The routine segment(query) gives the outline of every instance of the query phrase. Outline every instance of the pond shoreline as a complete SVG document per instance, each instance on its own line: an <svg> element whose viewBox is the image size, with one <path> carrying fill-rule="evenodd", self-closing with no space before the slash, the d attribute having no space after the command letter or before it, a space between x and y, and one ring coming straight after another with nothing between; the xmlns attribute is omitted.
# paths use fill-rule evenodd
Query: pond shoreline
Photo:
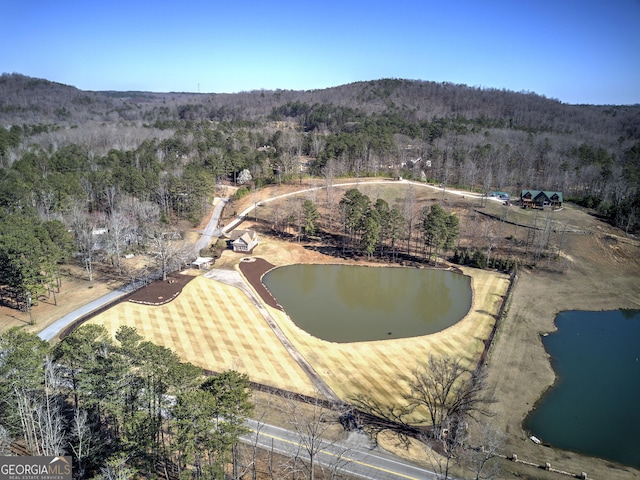
<svg viewBox="0 0 640 480"><path fill-rule="evenodd" d="M437 334L446 330L459 322L469 314L472 293L470 276L443 269L427 269L376 267L368 268L356 265L293 264L272 269L262 277L262 282L282 306L294 323L309 334L321 340L340 344L408 339Z"/></svg>
<svg viewBox="0 0 640 480"><path fill-rule="evenodd" d="M639 378L638 347L634 340L640 337L640 310L629 310L627 315L620 310L590 311L561 311L554 320L558 330L542 339L545 349L552 359L557 380L544 393L526 418L524 423L546 445L629 465L640 469L640 458L629 451L640 451L640 440L633 426L640 422L640 416L633 401L640 395L640 388L633 378ZM608 410L609 404L615 404L618 408ZM591 391L590 395L584 395L584 391ZM579 419L591 419L585 423ZM628 359L636 357L630 364ZM558 376L562 371L562 382Z"/></svg>
<svg viewBox="0 0 640 480"><path fill-rule="evenodd" d="M556 375L551 366L551 358L543 346L542 335L556 331L555 318L560 311L571 310L605 311L623 308L638 309L640 305L633 299L640 298L640 290L636 276L623 267L616 274L601 271L596 265L585 263L562 274L522 269L515 287L508 313L499 327L494 344L488 356L489 390L497 402L493 409L495 417L489 421L508 435L505 449L521 458L543 465L547 462L566 471L587 472L590 478L625 479L640 479L640 470L601 459L551 447L536 445L529 439L530 433L524 428L524 420L540 399L556 381Z"/></svg>

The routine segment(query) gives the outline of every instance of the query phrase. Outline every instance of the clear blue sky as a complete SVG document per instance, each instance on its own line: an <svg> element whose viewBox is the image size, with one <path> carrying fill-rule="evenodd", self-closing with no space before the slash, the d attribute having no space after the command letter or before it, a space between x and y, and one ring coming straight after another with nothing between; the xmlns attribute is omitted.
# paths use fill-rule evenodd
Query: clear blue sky
<svg viewBox="0 0 640 480"><path fill-rule="evenodd" d="M85 90L128 90L210 92L218 93L260 89L314 89L379 78L401 78L452 82L476 86L533 92L568 103L627 104L640 103L640 0L467 0L311 1L185 0L181 1L95 0L0 0L0 72L24 74L72 85Z"/></svg>

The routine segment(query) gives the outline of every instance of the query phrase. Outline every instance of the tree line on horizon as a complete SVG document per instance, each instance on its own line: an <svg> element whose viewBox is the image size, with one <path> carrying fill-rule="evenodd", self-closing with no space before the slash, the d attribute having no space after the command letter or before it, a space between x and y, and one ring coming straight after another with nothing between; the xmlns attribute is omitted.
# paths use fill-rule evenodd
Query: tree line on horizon
<svg viewBox="0 0 640 480"><path fill-rule="evenodd" d="M483 191L508 189L516 195L523 188L564 191L565 198L596 209L622 229L633 230L638 226L638 172L640 168L640 106L568 105L530 93L476 88L445 83L388 79L355 83L329 89L301 92L281 90L217 94L126 92L88 92L40 79L5 74L0 77L0 117L5 128L0 128L0 166L9 167L27 155L68 157L75 145L88 159L83 168L101 169L95 160L115 154L121 157L133 154L146 160L141 163L124 160L140 172L125 168L111 174L122 179L108 177L102 180L118 186L123 192L154 196L160 185L158 174L192 184L194 177L207 181L234 179L242 169L249 169L258 186L292 180L299 175L300 157L309 159L310 174L321 175L328 162L338 176L403 176ZM193 220L201 212L195 200L188 205ZM156 161L148 163L150 150Z"/></svg>
<svg viewBox="0 0 640 480"><path fill-rule="evenodd" d="M223 184L237 184L251 174L245 190L301 181L303 177L330 179L342 177L400 177L485 193L496 190L518 194L521 187L562 191L566 200L592 208L616 226L631 234L640 226L640 106L603 107L566 105L532 94L470 88L466 86L388 79L308 92L278 91L218 95L158 94L139 92L86 92L44 80L4 74L0 78L0 211L8 221L1 240L3 283L15 289L16 284L30 285L32 298L52 290L55 266L69 256L68 243L61 230L71 233L74 252L91 280L94 262L103 262L129 279L166 276L168 271L188 261L190 250L179 245L185 230L200 223ZM39 260L18 264L19 251L9 244L21 235L37 238L38 252L47 251L48 242L60 242L61 252L52 252L49 266ZM127 272L121 258L133 251L153 256L152 273ZM375 210L379 218L363 231L366 238L389 235L388 219L385 212ZM55 229L57 240L47 240L42 231ZM40 233L30 233L27 223L41 225ZM373 255L373 242L364 251ZM345 233L353 241L355 230Z"/></svg>

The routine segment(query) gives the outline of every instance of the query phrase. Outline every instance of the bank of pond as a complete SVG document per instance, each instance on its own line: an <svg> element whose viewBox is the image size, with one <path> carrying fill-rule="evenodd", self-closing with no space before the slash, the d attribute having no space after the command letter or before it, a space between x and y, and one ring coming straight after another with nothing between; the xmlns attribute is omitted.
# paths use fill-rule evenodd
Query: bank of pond
<svg viewBox="0 0 640 480"><path fill-rule="evenodd" d="M568 311L558 314L555 321L558 330L543 338L543 343L551 358L553 368L556 374L556 382L544 395L524 422L524 427L544 443L551 446L613 461L640 469L640 310L617 310L600 312Z"/></svg>
<svg viewBox="0 0 640 480"><path fill-rule="evenodd" d="M531 434L551 446L605 459L640 468L640 317L640 310L619 310L601 312L567 311L556 316L557 331L545 336L542 341L550 356L558 380L542 397L525 421L524 426ZM263 283L284 309L295 324L313 336L326 341L341 343L407 338L437 333L460 321L469 311L472 299L471 282L468 276L446 270L336 265L299 264L275 268L263 276Z"/></svg>

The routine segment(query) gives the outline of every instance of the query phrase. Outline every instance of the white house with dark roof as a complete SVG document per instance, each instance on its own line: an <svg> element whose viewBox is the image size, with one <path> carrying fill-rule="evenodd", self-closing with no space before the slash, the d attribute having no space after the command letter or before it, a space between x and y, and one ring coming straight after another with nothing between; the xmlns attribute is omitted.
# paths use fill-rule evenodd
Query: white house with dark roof
<svg viewBox="0 0 640 480"><path fill-rule="evenodd" d="M259 243L258 233L253 230L234 230L224 236L228 237L228 242L232 247L234 252L251 252Z"/></svg>

